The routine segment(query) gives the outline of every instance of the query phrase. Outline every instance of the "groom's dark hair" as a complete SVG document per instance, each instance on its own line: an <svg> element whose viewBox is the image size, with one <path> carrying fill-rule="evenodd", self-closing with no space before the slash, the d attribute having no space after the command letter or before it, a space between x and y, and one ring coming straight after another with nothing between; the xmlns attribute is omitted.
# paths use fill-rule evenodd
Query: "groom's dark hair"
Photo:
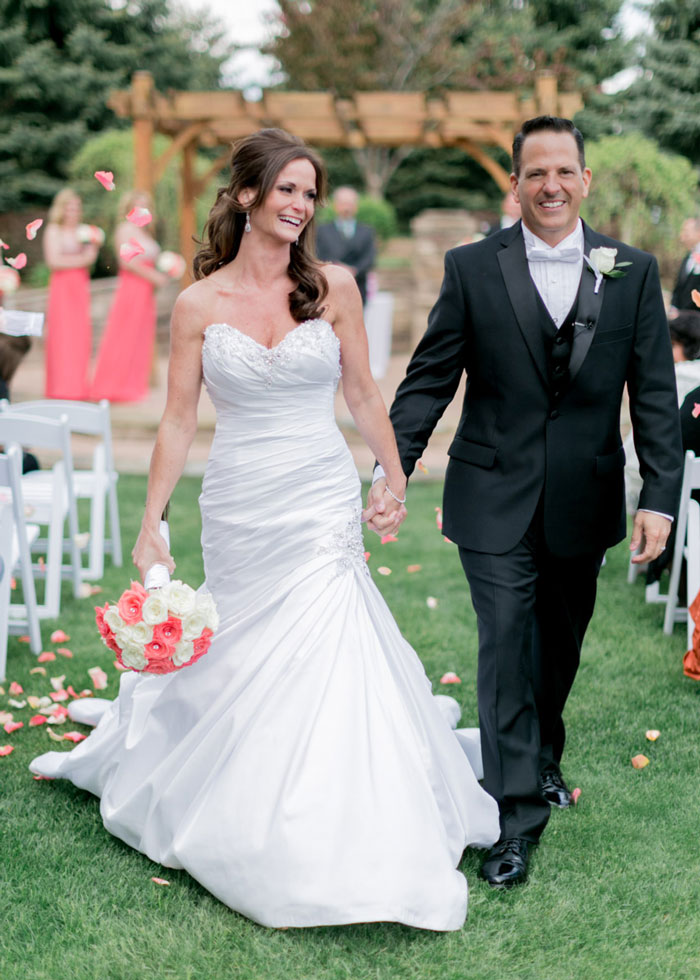
<svg viewBox="0 0 700 980"><path fill-rule="evenodd" d="M519 177L522 151L522 147L527 136L539 131L551 131L561 133L570 133L576 141L581 169L585 169L585 161L584 142L582 134L569 119L547 115L542 115L528 120L523 123L520 130L514 139L512 148L513 170L514 175Z"/></svg>

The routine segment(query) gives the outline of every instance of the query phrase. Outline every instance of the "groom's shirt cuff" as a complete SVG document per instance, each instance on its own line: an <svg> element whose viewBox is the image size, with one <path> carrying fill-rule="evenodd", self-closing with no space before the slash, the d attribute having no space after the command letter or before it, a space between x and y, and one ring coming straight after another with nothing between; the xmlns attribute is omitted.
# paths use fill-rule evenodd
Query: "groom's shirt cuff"
<svg viewBox="0 0 700 980"><path fill-rule="evenodd" d="M649 513L656 514L663 517L667 519L673 523L674 519L674 516L666 514L662 512L659 512L645 508L639 508L638 510L641 512L645 512Z"/></svg>

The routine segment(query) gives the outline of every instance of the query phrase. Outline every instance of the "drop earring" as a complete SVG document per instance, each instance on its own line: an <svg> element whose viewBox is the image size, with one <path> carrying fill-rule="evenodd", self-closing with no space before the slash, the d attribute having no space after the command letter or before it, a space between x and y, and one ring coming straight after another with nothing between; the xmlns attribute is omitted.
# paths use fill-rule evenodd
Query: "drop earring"
<svg viewBox="0 0 700 980"><path fill-rule="evenodd" d="M247 212L246 211L245 216L246 220L245 221L244 231L247 233L250 233L252 229L251 227L249 213Z"/></svg>

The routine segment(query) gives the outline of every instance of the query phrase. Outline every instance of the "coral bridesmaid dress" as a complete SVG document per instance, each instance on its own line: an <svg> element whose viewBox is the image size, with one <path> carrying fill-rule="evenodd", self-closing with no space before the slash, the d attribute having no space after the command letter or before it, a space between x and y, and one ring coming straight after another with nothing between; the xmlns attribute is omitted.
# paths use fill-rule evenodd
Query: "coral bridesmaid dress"
<svg viewBox="0 0 700 980"><path fill-rule="evenodd" d="M149 377L152 363L156 329L156 307L153 283L126 268L122 268L119 274L118 285L100 344L95 373L90 389L90 398L95 400L106 399L113 402L135 402L147 398ZM141 260L153 266L158 250L157 244L153 241Z"/></svg>
<svg viewBox="0 0 700 980"><path fill-rule="evenodd" d="M89 272L86 267L52 270L50 280L46 324L45 358L46 368L46 398L82 400L88 398L88 371L91 352L91 337Z"/></svg>

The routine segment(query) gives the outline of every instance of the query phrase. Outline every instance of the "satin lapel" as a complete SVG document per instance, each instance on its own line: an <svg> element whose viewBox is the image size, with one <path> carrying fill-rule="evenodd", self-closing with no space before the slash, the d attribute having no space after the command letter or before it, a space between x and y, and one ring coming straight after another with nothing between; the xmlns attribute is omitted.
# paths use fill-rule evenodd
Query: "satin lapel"
<svg viewBox="0 0 700 980"><path fill-rule="evenodd" d="M606 281L605 277L602 278L598 293L595 292L595 275L584 260L581 284L579 290L574 328L574 333L571 357L569 363L569 385L573 382L588 353L595 334L602 307ZM598 243L598 236L584 224L584 251L587 256Z"/></svg>
<svg viewBox="0 0 700 980"><path fill-rule="evenodd" d="M522 233L518 224L512 238L506 242L497 256L508 295L518 324L534 362L544 382L548 383L547 363L541 317L536 298L535 286L529 272Z"/></svg>

